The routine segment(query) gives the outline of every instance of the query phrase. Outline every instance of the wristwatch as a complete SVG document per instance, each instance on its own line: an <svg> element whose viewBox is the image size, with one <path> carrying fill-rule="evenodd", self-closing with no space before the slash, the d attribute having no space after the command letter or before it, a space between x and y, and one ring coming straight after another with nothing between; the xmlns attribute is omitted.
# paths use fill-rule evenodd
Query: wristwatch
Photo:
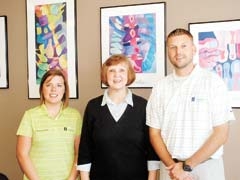
<svg viewBox="0 0 240 180"><path fill-rule="evenodd" d="M191 166L186 164L184 160L183 162L183 170L189 172L193 171L192 170Z"/></svg>

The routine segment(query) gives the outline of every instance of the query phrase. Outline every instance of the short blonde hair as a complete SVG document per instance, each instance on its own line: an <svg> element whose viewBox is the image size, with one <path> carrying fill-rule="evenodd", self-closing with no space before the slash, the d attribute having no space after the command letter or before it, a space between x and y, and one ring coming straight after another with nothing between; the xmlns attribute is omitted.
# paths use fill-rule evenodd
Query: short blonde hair
<svg viewBox="0 0 240 180"><path fill-rule="evenodd" d="M41 81L39 89L40 99L40 103L43 104L45 100L44 98L43 91L43 85L48 78L49 77L51 77L50 81L53 77L58 76L62 77L64 81L65 91L65 92L62 99L63 105L64 108L68 106L69 102L69 87L68 82L66 76L62 70L58 69L51 69L47 71L42 78Z"/></svg>
<svg viewBox="0 0 240 180"><path fill-rule="evenodd" d="M167 37L167 41L165 42L169 42L168 41L171 37L183 35L187 35L191 40L193 40L193 36L192 35L188 30L180 28L178 28L174 30L169 33Z"/></svg>
<svg viewBox="0 0 240 180"><path fill-rule="evenodd" d="M128 71L128 77L127 86L133 83L136 77L135 72L133 68L133 66L129 59L124 55L122 54L116 54L111 56L103 63L101 70L101 82L107 86L108 86L107 77L107 71L110 66L117 65L123 63L127 65Z"/></svg>

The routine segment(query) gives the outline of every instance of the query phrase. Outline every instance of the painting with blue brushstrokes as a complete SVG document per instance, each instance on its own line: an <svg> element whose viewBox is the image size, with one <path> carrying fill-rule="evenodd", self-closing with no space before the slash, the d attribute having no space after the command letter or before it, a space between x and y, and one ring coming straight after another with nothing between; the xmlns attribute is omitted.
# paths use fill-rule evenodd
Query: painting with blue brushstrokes
<svg viewBox="0 0 240 180"><path fill-rule="evenodd" d="M165 49L164 45L165 37L165 3L150 3L152 4L147 4L112 7L101 7L101 57L102 64L110 55L117 54L123 54L127 56L131 62L136 73L136 81L130 87L152 87L158 79L165 75Z"/></svg>

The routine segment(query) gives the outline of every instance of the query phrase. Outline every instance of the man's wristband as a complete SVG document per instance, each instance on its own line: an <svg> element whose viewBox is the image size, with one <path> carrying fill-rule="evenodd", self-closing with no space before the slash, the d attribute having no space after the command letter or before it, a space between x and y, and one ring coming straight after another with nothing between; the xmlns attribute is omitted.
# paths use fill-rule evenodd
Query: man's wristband
<svg viewBox="0 0 240 180"><path fill-rule="evenodd" d="M177 163L182 162L183 166L183 170L189 172L191 172L193 170L190 165L187 165L185 161L182 161L175 158L173 158L174 162Z"/></svg>
<svg viewBox="0 0 240 180"><path fill-rule="evenodd" d="M183 170L189 172L191 172L193 170L189 164L188 166L184 160L183 162Z"/></svg>

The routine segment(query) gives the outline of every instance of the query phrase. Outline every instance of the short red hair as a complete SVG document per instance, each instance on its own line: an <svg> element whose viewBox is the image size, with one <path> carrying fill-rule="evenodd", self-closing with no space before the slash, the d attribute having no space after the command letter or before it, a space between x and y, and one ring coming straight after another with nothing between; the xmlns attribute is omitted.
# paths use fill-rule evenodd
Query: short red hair
<svg viewBox="0 0 240 180"><path fill-rule="evenodd" d="M127 65L128 71L128 77L127 86L133 83L136 78L135 71L134 71L132 63L130 61L125 55L121 54L116 54L111 56L103 63L101 70L101 82L107 86L108 86L107 77L107 71L109 67L114 65L123 64Z"/></svg>

